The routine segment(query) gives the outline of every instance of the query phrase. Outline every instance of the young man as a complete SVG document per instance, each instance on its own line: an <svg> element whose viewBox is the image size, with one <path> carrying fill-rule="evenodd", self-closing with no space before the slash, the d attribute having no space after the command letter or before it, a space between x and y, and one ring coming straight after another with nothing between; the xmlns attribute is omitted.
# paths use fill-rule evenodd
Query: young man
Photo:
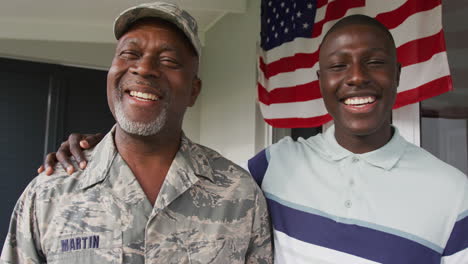
<svg viewBox="0 0 468 264"><path fill-rule="evenodd" d="M391 124L391 112L400 78L400 66L397 60L395 44L390 32L376 20L366 16L356 15L342 19L332 27L322 41L320 52L318 76L325 105L334 119L334 125L323 134L295 142L288 138L284 139L261 152L249 161L249 170L266 194L274 229L275 263L425 263L468 263L468 181L466 175L436 158L424 150L407 142ZM79 153L79 135L75 135L71 144L65 144L60 155L62 164L68 165L67 159L62 158L70 151ZM48 161L55 161L52 154ZM77 159L83 160L76 154Z"/></svg>
<svg viewBox="0 0 468 264"><path fill-rule="evenodd" d="M86 153L89 159L88 167L70 177L60 169L51 178L41 174L32 181L19 200L14 210L8 235L0 259L0 263L196 263L272 263L271 233L265 200L261 191L247 172L212 150L194 143L183 135L181 127L186 108L193 105L200 91L201 83L197 75L200 50L196 22L190 15L173 4L157 2L133 7L123 12L115 21L114 30L118 43L107 80L107 94L109 106L117 122L114 127L94 149Z"/></svg>

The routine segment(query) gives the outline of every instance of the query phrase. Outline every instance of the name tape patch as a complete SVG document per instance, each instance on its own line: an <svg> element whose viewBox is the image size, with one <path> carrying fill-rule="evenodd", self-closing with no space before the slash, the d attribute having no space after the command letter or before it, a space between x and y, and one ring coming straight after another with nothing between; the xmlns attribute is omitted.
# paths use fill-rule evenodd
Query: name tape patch
<svg viewBox="0 0 468 264"><path fill-rule="evenodd" d="M61 246L62 252L67 252L79 250L84 249L90 249L99 248L99 239L100 239L99 235L91 235L93 236L78 237L61 240Z"/></svg>

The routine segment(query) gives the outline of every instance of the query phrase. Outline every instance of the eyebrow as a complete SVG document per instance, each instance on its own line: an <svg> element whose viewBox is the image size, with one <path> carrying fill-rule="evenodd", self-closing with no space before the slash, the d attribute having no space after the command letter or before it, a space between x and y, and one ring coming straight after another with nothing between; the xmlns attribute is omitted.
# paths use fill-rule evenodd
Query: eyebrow
<svg viewBox="0 0 468 264"><path fill-rule="evenodd" d="M375 48L371 48L367 51L376 52L382 52L387 53L386 49L382 48L374 47ZM339 50L335 51L327 55L327 57L329 57L342 54L347 54L347 52L343 52L342 50Z"/></svg>
<svg viewBox="0 0 468 264"><path fill-rule="evenodd" d="M118 47L121 47L127 45L134 45L134 46L138 45L139 42L138 39L130 38L131 39L127 39L123 41L118 44Z"/></svg>
<svg viewBox="0 0 468 264"><path fill-rule="evenodd" d="M123 41L118 45L119 48L123 46L128 45L138 46L140 42L139 39L135 38L131 38ZM161 52L169 51L172 52L177 52L177 49L172 46L174 45L165 44L163 44L159 47Z"/></svg>

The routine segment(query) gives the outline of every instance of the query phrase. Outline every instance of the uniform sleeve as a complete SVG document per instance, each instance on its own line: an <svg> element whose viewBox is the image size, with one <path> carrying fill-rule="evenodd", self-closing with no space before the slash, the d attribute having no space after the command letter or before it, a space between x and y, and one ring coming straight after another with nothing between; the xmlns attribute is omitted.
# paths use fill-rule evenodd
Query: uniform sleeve
<svg viewBox="0 0 468 264"><path fill-rule="evenodd" d="M9 228L0 259L0 264L33 263L44 263L46 262L40 249L39 236L35 214L35 197L33 189L34 181L30 183L17 202L12 215Z"/></svg>
<svg viewBox="0 0 468 264"><path fill-rule="evenodd" d="M468 180L465 180L464 197L461 203L460 212L454 225L449 239L444 250L443 256L441 262L443 264L453 264L468 263Z"/></svg>
<svg viewBox="0 0 468 264"><path fill-rule="evenodd" d="M247 251L245 263L251 264L264 263L273 263L273 250L272 239L271 235L272 233L270 220L265 199L260 189L256 187L256 196L254 208L254 212L250 243Z"/></svg>

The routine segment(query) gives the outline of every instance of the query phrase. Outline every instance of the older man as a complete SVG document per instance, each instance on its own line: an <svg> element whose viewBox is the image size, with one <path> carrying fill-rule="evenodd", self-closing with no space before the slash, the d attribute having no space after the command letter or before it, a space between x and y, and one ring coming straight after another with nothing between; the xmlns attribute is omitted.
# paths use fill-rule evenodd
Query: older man
<svg viewBox="0 0 468 264"><path fill-rule="evenodd" d="M205 263L272 263L272 255L269 220L265 200L260 190L247 172L208 148L193 143L183 135L181 127L186 108L194 104L200 91L201 82L197 76L200 51L196 22L189 14L172 4L157 2L137 6L124 11L115 21L114 30L118 43L107 80L108 102L117 124L94 149L85 153L89 161L88 168L69 177L65 171L57 170L52 177L39 176L31 182L19 200L14 210L8 235L2 253L0 263Z"/></svg>
<svg viewBox="0 0 468 264"><path fill-rule="evenodd" d="M452 264L468 263L468 181L466 175L436 158L424 150L406 141L391 124L391 112L400 78L400 66L397 60L395 44L392 35L384 26L374 19L363 15L353 15L340 20L328 31L321 44L318 73L322 95L327 109L334 119L335 125L322 134L295 142L289 138L284 139L261 152L249 161L249 169L252 175L262 187L268 201L274 229L276 263L425 263ZM71 147L77 151L78 145L72 142Z"/></svg>

